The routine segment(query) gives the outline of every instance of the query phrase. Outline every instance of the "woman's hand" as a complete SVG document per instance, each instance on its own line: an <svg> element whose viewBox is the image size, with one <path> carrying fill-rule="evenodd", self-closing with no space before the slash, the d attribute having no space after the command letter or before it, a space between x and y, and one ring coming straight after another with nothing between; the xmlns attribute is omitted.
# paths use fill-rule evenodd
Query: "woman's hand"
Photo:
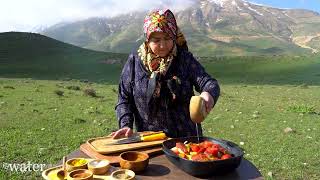
<svg viewBox="0 0 320 180"><path fill-rule="evenodd" d="M112 136L113 139L123 138L124 137L128 137L132 136L133 132L133 131L132 129L128 127L123 127L125 128L122 128L116 131L111 133L110 136Z"/></svg>
<svg viewBox="0 0 320 180"><path fill-rule="evenodd" d="M209 113L212 109L214 104L214 100L210 93L206 92L202 92L200 95L200 97L202 97L204 99L207 113L209 114Z"/></svg>

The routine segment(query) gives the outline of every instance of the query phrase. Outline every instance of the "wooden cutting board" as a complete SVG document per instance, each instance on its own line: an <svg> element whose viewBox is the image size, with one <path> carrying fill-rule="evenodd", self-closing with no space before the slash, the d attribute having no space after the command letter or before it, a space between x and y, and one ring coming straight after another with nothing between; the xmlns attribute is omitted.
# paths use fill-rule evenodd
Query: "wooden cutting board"
<svg viewBox="0 0 320 180"><path fill-rule="evenodd" d="M80 145L80 150L86 154L90 157L94 159L104 159L110 161L111 164L114 165L118 165L120 161L120 157L118 156L122 153L120 152L114 153L105 155L95 151L88 143L87 143ZM150 156L163 153L162 148L161 146L152 146L154 147L149 147L138 149L137 150L137 151L146 153Z"/></svg>
<svg viewBox="0 0 320 180"><path fill-rule="evenodd" d="M132 150L151 147L156 146L161 146L163 141L166 141L164 140L153 141L147 142L143 142L127 144L115 145L111 145L107 143L111 143L117 141L115 140L109 136L105 136L107 137L101 137L90 139L87 142L87 143L94 151L99 153L102 154L110 154L122 152Z"/></svg>

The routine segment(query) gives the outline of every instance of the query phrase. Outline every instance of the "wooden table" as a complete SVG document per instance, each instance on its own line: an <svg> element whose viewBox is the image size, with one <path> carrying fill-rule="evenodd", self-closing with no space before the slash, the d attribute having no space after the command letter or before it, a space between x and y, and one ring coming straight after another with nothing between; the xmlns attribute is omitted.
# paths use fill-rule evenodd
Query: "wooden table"
<svg viewBox="0 0 320 180"><path fill-rule="evenodd" d="M188 174L181 170L170 162L165 156L164 153L150 158L149 164L146 170L142 174L137 174L136 179L146 180L153 179L157 180L174 179L186 180L193 179L199 179ZM258 180L262 180L263 178L261 174L258 170L252 163L247 160L243 158L241 163L239 167L234 171L225 175L218 176L214 176L206 179L223 180L246 180L251 179ZM79 150L76 150L67 156L68 159L77 157L90 158L86 154ZM58 163L61 164L61 162Z"/></svg>

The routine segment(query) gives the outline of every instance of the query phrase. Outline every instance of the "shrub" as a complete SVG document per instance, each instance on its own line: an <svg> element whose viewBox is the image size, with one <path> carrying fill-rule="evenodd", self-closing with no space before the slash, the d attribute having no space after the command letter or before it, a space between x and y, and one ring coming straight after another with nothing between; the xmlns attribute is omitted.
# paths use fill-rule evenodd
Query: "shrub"
<svg viewBox="0 0 320 180"><path fill-rule="evenodd" d="M85 79L81 80L80 81L80 82L87 83L89 83L89 80Z"/></svg>
<svg viewBox="0 0 320 180"><path fill-rule="evenodd" d="M85 121L87 120L80 118L75 118L74 121L75 124L79 124L87 122Z"/></svg>
<svg viewBox="0 0 320 180"><path fill-rule="evenodd" d="M299 87L303 89L309 88L310 87L306 84L301 84Z"/></svg>
<svg viewBox="0 0 320 180"><path fill-rule="evenodd" d="M84 89L84 93L86 96L97 97L96 92L94 89L88 88L86 89Z"/></svg>
<svg viewBox="0 0 320 180"><path fill-rule="evenodd" d="M67 86L66 88L70 90L80 90L80 87L78 86Z"/></svg>
<svg viewBox="0 0 320 180"><path fill-rule="evenodd" d="M3 88L8 89L16 89L12 86L3 86Z"/></svg>
<svg viewBox="0 0 320 180"><path fill-rule="evenodd" d="M59 90L55 90L54 93L59 96L63 96L64 92L64 91Z"/></svg>

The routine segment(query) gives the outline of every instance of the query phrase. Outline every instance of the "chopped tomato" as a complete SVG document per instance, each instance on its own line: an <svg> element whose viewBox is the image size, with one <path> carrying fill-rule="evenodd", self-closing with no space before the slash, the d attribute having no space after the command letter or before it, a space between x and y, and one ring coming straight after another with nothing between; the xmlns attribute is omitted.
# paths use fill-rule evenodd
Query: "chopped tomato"
<svg viewBox="0 0 320 180"><path fill-rule="evenodd" d="M210 141L204 141L203 143L203 147L206 148L210 147L214 145L214 143Z"/></svg>
<svg viewBox="0 0 320 180"><path fill-rule="evenodd" d="M200 148L198 145L194 144L191 145L191 149L193 152L197 152L201 149Z"/></svg>
<svg viewBox="0 0 320 180"><path fill-rule="evenodd" d="M177 141L176 146L177 148L181 149L184 153L188 153L188 151L184 143L178 142Z"/></svg>
<svg viewBox="0 0 320 180"><path fill-rule="evenodd" d="M224 154L223 156L222 154L221 160L228 159L232 157L230 154Z"/></svg>
<svg viewBox="0 0 320 180"><path fill-rule="evenodd" d="M215 144L212 146L218 148L219 149L224 147L220 147L222 146L218 144Z"/></svg>
<svg viewBox="0 0 320 180"><path fill-rule="evenodd" d="M200 146L200 148L198 152L198 153L202 153L206 151L206 148Z"/></svg>
<svg viewBox="0 0 320 180"><path fill-rule="evenodd" d="M216 157L218 156L219 149L215 147L210 147L206 149L206 152Z"/></svg>

